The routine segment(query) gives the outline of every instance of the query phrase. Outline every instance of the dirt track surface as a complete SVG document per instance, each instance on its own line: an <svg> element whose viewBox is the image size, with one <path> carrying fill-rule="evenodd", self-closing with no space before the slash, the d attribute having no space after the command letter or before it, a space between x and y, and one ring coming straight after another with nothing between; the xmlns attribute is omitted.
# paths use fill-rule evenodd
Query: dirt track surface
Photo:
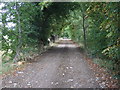
<svg viewBox="0 0 120 90"><path fill-rule="evenodd" d="M31 63L33 64L29 64L21 71L16 71L15 74L17 75L7 75L7 76L3 78L3 82L2 83L4 89L4 87L11 88L99 88L99 86L97 82L94 80L96 79L93 74L93 73L89 68L87 63L86 60L84 60L80 50L72 41L68 40L62 40L55 46L43 54L38 57L37 56L37 61L33 62Z"/></svg>

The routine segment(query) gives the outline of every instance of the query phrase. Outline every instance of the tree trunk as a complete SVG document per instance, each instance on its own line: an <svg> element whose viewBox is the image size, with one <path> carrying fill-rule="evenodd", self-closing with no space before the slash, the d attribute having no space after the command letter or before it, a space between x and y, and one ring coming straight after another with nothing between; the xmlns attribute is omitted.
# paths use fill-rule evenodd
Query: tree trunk
<svg viewBox="0 0 120 90"><path fill-rule="evenodd" d="M18 19L17 21L18 27L18 45L16 49L16 54L14 60L14 62L17 62L20 58L20 50L22 45L22 41L21 38L22 38L21 34L22 32L20 22L21 24L20 19L20 17L17 5L16 4L15 2L16 11Z"/></svg>
<svg viewBox="0 0 120 90"><path fill-rule="evenodd" d="M83 12L83 33L84 43L84 47L86 51L86 34L85 21L85 16Z"/></svg>

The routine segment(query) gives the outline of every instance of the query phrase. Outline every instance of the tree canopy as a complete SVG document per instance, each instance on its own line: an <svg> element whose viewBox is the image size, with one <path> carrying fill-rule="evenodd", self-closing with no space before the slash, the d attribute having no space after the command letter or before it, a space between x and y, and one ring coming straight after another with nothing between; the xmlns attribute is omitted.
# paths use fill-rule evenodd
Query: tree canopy
<svg viewBox="0 0 120 90"><path fill-rule="evenodd" d="M81 45L89 54L95 57L98 57L114 61L116 67L120 64L120 33L119 27L118 29L119 15L120 15L118 9L119 3L111 2L107 3L103 2L97 3L98 2L93 3L72 2L60 2L62 3L54 2L10 2L8 3L4 3L3 2L4 6L2 9L2 26L1 24L2 30L2 43L3 59L5 63L9 60L17 61L24 57L28 54L35 52L39 52L41 49L43 45L48 45L47 41L51 34L57 35L60 37L66 37L70 38ZM117 74L119 73L118 71Z"/></svg>

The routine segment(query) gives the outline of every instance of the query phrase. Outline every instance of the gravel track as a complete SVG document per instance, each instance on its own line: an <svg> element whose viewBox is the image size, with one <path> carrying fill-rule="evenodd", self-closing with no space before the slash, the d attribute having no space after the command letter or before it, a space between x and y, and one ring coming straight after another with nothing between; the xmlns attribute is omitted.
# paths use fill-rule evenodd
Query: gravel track
<svg viewBox="0 0 120 90"><path fill-rule="evenodd" d="M25 67L24 70L14 72L17 74L15 75L8 75L5 77L3 77L2 85L3 89L4 87L11 88L99 88L99 86L97 82L94 80L96 79L93 73L94 72L90 70L86 61L87 60L84 60L80 50L71 40L60 40L58 44L47 51L41 55L37 57L37 61L33 62Z"/></svg>

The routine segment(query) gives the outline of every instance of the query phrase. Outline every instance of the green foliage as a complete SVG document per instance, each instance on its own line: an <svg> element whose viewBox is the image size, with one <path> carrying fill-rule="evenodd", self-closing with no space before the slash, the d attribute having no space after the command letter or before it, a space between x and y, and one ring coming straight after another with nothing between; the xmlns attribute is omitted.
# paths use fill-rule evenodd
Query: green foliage
<svg viewBox="0 0 120 90"><path fill-rule="evenodd" d="M6 12L2 14L2 21L3 25L2 36L2 44L3 42L2 51L4 52L3 57L3 62L7 60L13 60L15 57L18 51L16 50L20 49L19 56L19 60L22 56L21 57L20 53L30 53L32 48L33 48L36 50L32 50L33 52L37 50L38 52L38 49L35 49L40 47L39 43L41 42L41 38L44 38L44 36L42 36L43 30L41 30L42 26L40 26L39 22L42 22L43 16L42 10L40 9L44 6L37 5L40 3L16 3L10 2L12 3L3 3L5 4L2 10L3 10ZM10 23L15 24L13 27L8 27L8 25L6 25ZM18 17L17 10L19 14L20 21L18 21ZM21 28L21 32L20 33L19 28ZM17 8L16 6L17 4ZM20 26L19 24L20 22ZM29 9L31 10L28 10Z"/></svg>
<svg viewBox="0 0 120 90"><path fill-rule="evenodd" d="M93 41L95 43L93 44L92 45L88 43L88 46L91 45L89 48L92 46L94 47L96 46L96 49L101 52L97 52L101 55L103 54L107 56L108 58L111 57L111 59L115 59L115 57L118 61L120 58L117 56L116 56L118 52L119 47L118 40L120 36L119 35L118 26L117 22L119 21L118 18L118 3L92 3L90 7L88 8L87 12L90 17L92 20L93 24L88 32L92 34L90 35L89 36L88 40L89 42ZM98 44L100 45L97 46L97 44ZM95 53L97 53L96 51Z"/></svg>
<svg viewBox="0 0 120 90"><path fill-rule="evenodd" d="M23 56L24 55L31 52L37 52L43 48L43 46L48 44L47 40L50 36L52 34L56 35L70 38L76 42L80 44L84 45L85 49L87 46L87 52L91 54L92 56L97 57L108 60L113 61L114 66L118 68L120 61L120 54L119 56L120 50L120 31L118 27L119 16L118 8L119 4L117 3L110 3L112 2L107 3L103 2L99 3L84 3L76 2L72 3L66 2L67 3L61 2L62 3L52 2L42 2L38 3L38 2L27 3L23 2L19 3L9 2L11 3L4 3L5 5L3 9L3 10L7 10L3 13L2 17L3 29L2 44L3 42L2 51L4 52L3 56L5 57L5 55L9 61L9 59L13 60L18 52L21 58L21 52ZM6 26L8 22L13 22L11 23L15 24L12 28ZM86 47L85 48L85 43L86 43Z"/></svg>
<svg viewBox="0 0 120 90"><path fill-rule="evenodd" d="M112 67L113 69L114 67L114 72L117 76L120 73L118 68L120 64L120 54L119 56L120 50L120 34L119 34L120 32L118 27L119 17L118 7L118 3L91 3L91 4L87 10L87 13L89 17L91 25L89 28L88 33L87 43L89 52L91 52L93 55L103 59L101 62L103 62L105 61L104 66L108 67L110 71ZM106 60L104 60L105 58ZM111 65L110 63L111 61Z"/></svg>

